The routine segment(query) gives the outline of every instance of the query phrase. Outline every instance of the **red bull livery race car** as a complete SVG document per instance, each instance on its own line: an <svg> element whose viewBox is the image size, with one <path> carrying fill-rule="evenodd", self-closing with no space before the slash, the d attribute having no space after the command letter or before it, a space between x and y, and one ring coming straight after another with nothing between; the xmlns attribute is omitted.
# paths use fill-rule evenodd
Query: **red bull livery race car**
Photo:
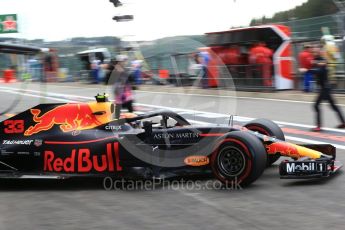
<svg viewBox="0 0 345 230"><path fill-rule="evenodd" d="M342 165L336 161L336 149L330 145L298 145L286 142L283 133L279 127L271 121L263 119L257 119L243 126L193 126L181 116L171 111L163 110L136 116L126 116L116 120L111 118L114 111L114 105L108 101L106 95L97 95L96 101L87 103L47 104L42 104L27 110L2 122L0 128L1 135L0 156L0 177L7 178L64 178L85 176L92 177L105 177L140 178L145 179L211 173L218 179L226 184L236 181L242 185L249 185L261 176L266 167L277 161L282 155L291 159L281 161L279 166L281 178L317 178L328 177L336 172Z"/></svg>

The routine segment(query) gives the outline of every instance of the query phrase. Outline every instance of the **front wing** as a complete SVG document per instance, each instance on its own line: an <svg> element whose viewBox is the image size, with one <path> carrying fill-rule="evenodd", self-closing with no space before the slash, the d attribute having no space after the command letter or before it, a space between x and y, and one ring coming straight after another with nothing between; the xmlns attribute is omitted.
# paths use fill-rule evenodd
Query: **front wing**
<svg viewBox="0 0 345 230"><path fill-rule="evenodd" d="M335 160L336 156L336 148L331 145L304 145L304 147L318 151L322 152L325 155L317 159L313 159L303 158L296 160L286 160L281 162L279 167L280 175L281 179L303 179L320 178L329 177L337 172L343 165L341 162Z"/></svg>
<svg viewBox="0 0 345 230"><path fill-rule="evenodd" d="M281 179L304 179L317 178L328 177L332 175L338 171L343 165L339 161L329 160L302 160L300 161L283 161L280 165L280 175Z"/></svg>

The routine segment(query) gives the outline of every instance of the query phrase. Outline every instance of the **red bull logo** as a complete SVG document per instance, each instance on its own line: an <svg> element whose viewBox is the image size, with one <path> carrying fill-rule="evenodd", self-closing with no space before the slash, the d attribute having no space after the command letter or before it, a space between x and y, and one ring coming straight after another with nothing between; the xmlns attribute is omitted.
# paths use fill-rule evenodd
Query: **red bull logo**
<svg viewBox="0 0 345 230"><path fill-rule="evenodd" d="M269 154L281 154L281 155L293 158L299 158L300 156L298 149L295 145L285 142L277 142L266 146L267 152Z"/></svg>
<svg viewBox="0 0 345 230"><path fill-rule="evenodd" d="M307 157L313 159L317 159L321 157L322 153L318 151L294 144L286 142L278 142L267 145L266 144L266 149L268 154L278 154L278 153L284 156L290 157L296 159L304 157Z"/></svg>
<svg viewBox="0 0 345 230"><path fill-rule="evenodd" d="M94 116L93 112L88 104L65 104L57 107L41 115L41 109L32 109L30 110L33 116L33 121L37 122L34 126L30 126L24 133L25 136L30 136L37 133L44 131L49 130L55 125L59 125L60 129L64 132L69 132L79 130L89 129L97 126L103 124Z"/></svg>

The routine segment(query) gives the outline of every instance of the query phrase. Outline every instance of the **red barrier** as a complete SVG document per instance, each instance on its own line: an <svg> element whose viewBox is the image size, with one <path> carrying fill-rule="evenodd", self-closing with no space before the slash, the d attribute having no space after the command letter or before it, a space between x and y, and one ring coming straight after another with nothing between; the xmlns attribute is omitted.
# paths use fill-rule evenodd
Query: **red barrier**
<svg viewBox="0 0 345 230"><path fill-rule="evenodd" d="M159 77L162 79L168 79L169 77L169 70L166 70L162 69L164 70L159 70Z"/></svg>
<svg viewBox="0 0 345 230"><path fill-rule="evenodd" d="M3 72L3 78L5 83L15 82L16 81L15 76L15 71L12 69L5 69Z"/></svg>

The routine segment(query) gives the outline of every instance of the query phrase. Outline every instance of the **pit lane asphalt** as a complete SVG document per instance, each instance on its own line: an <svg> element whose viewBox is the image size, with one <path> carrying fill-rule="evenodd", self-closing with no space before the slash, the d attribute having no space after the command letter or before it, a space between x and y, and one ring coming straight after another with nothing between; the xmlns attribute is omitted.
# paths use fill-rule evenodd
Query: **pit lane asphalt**
<svg viewBox="0 0 345 230"><path fill-rule="evenodd" d="M277 164L265 171L262 177L251 186L243 190L199 189L180 188L176 189L158 187L151 191L138 190L134 191L118 190L104 191L101 180L67 180L63 181L49 180L38 181L30 180L0 180L0 229L147 229L306 229L343 229L345 224L343 216L345 212L345 177L342 172L329 180L295 181L279 180ZM255 118L263 117L275 120L307 125L311 125L313 114L311 104L303 103L247 99L237 99L236 115ZM7 92L4 88L0 89L0 110L4 110L17 95L24 94L23 98L15 109L10 113L17 113L42 102L63 102L63 100L86 100L101 91L94 86L48 85L49 95L41 95L35 91L41 88L34 83L24 91ZM137 102L143 104L152 104L175 108L184 104L183 100L187 100L186 96L170 94L159 94L152 92L137 92ZM203 95L189 95L187 106L194 105L190 109L195 109L207 112L217 113L218 107L212 103L222 97L210 97ZM337 123L334 116L327 106L325 109L327 121L324 123L329 127L334 127ZM212 122L197 112L193 114L185 114L194 120L201 122ZM345 162L345 151L340 149L337 156L340 161ZM228 103L232 104L230 95L222 99L221 105ZM323 133L344 136L344 132L326 131ZM221 106L222 114L226 114L234 109ZM52 93L63 93L82 97L64 96ZM220 122L224 117L214 117L213 122ZM20 87L19 84L1 86L8 87ZM201 178L203 186L208 183L206 179ZM209 108L198 105L208 104ZM182 102L176 103L178 96Z"/></svg>

